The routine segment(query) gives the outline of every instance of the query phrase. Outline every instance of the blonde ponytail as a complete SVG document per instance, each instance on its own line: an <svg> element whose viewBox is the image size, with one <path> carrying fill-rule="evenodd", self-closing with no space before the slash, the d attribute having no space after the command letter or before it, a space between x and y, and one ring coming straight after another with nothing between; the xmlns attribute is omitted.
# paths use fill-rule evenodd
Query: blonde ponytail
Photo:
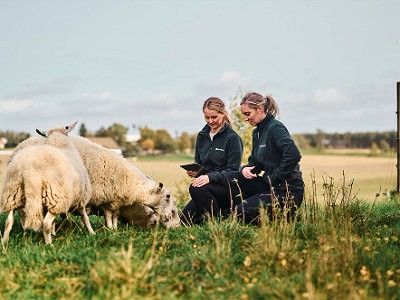
<svg viewBox="0 0 400 300"><path fill-rule="evenodd" d="M275 117L277 116L279 112L279 108L276 102L271 95L264 97L260 94L255 92L250 92L245 95L240 103L240 105L246 103L252 108L257 110L258 106L262 106L266 114L268 113L274 116Z"/></svg>

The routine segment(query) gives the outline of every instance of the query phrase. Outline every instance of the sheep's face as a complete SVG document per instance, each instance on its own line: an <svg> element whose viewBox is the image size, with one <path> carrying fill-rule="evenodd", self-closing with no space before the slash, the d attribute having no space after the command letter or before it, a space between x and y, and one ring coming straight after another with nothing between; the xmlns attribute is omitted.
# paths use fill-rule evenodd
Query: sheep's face
<svg viewBox="0 0 400 300"><path fill-rule="evenodd" d="M160 224L167 228L175 227L179 227L180 225L180 220L179 216L178 209L174 204L171 198L171 205L167 206L164 210L160 215Z"/></svg>
<svg viewBox="0 0 400 300"><path fill-rule="evenodd" d="M154 208L155 212L160 216L160 224L167 228L180 226L180 220L178 210L175 204L175 199L172 198L169 191L161 186L161 190L159 192L160 197L158 203Z"/></svg>
<svg viewBox="0 0 400 300"><path fill-rule="evenodd" d="M47 137L51 135L52 133L57 132L61 133L65 135L68 135L69 132L73 130L77 123L77 121L74 122L74 123L64 126L57 126L54 128L46 131L42 131L38 129L36 129L36 132L40 135L44 137Z"/></svg>
<svg viewBox="0 0 400 300"><path fill-rule="evenodd" d="M155 227L159 222L160 220L160 216L157 214L156 214L154 210L152 210L148 212L148 213L142 220L142 221L138 226L144 229L147 229Z"/></svg>
<svg viewBox="0 0 400 300"><path fill-rule="evenodd" d="M174 205L175 199L172 198L168 189L164 188L162 183L159 183L159 185L155 187L149 192L148 196L147 203L151 203L151 207L153 208L155 212L160 218L160 224L167 228L174 227L178 227L180 224L180 220L177 207ZM152 180L151 178L148 179Z"/></svg>
<svg viewBox="0 0 400 300"><path fill-rule="evenodd" d="M149 229L155 227L160 220L160 216L151 208L145 205L139 204L133 204L128 206L124 206L119 209L119 212L121 219L131 225L135 225L143 229Z"/></svg>

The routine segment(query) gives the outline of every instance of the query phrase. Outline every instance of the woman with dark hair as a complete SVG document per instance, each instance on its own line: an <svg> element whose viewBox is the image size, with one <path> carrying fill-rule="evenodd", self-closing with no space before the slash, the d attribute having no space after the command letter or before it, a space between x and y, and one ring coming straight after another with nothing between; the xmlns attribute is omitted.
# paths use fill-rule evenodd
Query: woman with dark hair
<svg viewBox="0 0 400 300"><path fill-rule="evenodd" d="M238 172L232 172L228 174L232 196L237 202L237 198L244 199L236 208L239 219L243 219L247 223L257 222L260 215L260 208L264 206L270 214L273 199L277 200L281 208L288 205L290 214L294 214L295 210L303 203L304 185L299 165L301 155L285 126L275 118L279 110L275 100L270 96L264 97L258 93L252 92L245 95L240 104L241 111L246 121L254 127L252 141L252 150L246 165L242 166Z"/></svg>
<svg viewBox="0 0 400 300"><path fill-rule="evenodd" d="M206 100L203 105L203 111L206 124L202 130L198 133L195 149L195 162L200 164L206 168L209 172L194 179L189 188L191 199L185 207L180 215L182 222L188 224L192 223L197 224L201 223L207 215L214 217L219 216L221 211L229 210L239 203L231 203L230 198L226 193L227 178L225 173L239 170L243 149L242 141L238 134L231 127L231 121L228 112L226 111L224 102L220 99L215 97L211 97ZM186 171L189 176L194 177L198 174L193 171Z"/></svg>

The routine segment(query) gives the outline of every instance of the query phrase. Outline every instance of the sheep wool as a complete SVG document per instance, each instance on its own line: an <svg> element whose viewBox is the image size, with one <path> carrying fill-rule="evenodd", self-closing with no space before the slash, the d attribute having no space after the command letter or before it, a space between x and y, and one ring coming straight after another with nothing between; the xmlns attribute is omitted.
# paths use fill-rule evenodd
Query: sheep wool
<svg viewBox="0 0 400 300"><path fill-rule="evenodd" d="M124 158L113 152L85 138L78 136L71 136L70 139L78 151L86 168L92 188L92 194L88 206L92 207L92 212L99 208L103 210L108 228L116 228L120 209L129 211L122 213L128 216L127 220L128 224L134 224L137 219L143 218L145 209L139 207L144 204L154 210L161 224L166 227L174 227L179 226L180 221L174 201L170 196L169 191L149 177L144 175L142 171ZM39 136L29 138L18 145L12 154L9 161L12 161L17 152L36 144L41 144L46 142L46 138ZM140 205L132 208L128 206L136 204Z"/></svg>
<svg viewBox="0 0 400 300"><path fill-rule="evenodd" d="M101 207L104 211L107 227L112 228L116 228L120 208L135 204L142 204L151 207L159 215L161 219L171 219L172 210L171 208L172 200L168 191L159 184L145 174L126 159L109 150L82 137L76 136L70 138L78 150L87 169L93 189L92 198L88 204ZM180 217L176 213L175 220Z"/></svg>
<svg viewBox="0 0 400 300"><path fill-rule="evenodd" d="M32 141L25 143L25 147L21 147L13 153L13 158L9 161L3 189L0 200L0 212L9 212L2 244L7 243L13 220L13 211L18 208L24 229L31 229L35 231L43 230L46 243L51 243L51 231L55 217L61 213L65 213L72 209L76 209L81 213L82 218L90 233L94 233L86 213L85 208L90 199L92 189L88 175L78 152L67 136L58 132L54 132L46 139L35 139L35 142L45 142L36 146ZM46 215L43 219L44 210L47 210Z"/></svg>

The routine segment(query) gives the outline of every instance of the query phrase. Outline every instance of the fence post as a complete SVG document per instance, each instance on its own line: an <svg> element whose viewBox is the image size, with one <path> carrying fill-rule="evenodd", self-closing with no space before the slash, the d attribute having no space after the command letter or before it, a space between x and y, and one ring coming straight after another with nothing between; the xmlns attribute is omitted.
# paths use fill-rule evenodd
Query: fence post
<svg viewBox="0 0 400 300"><path fill-rule="evenodd" d="M400 106L400 82L397 82L397 112L396 110L397 118L397 192L399 195L400 189L400 120L399 116Z"/></svg>

